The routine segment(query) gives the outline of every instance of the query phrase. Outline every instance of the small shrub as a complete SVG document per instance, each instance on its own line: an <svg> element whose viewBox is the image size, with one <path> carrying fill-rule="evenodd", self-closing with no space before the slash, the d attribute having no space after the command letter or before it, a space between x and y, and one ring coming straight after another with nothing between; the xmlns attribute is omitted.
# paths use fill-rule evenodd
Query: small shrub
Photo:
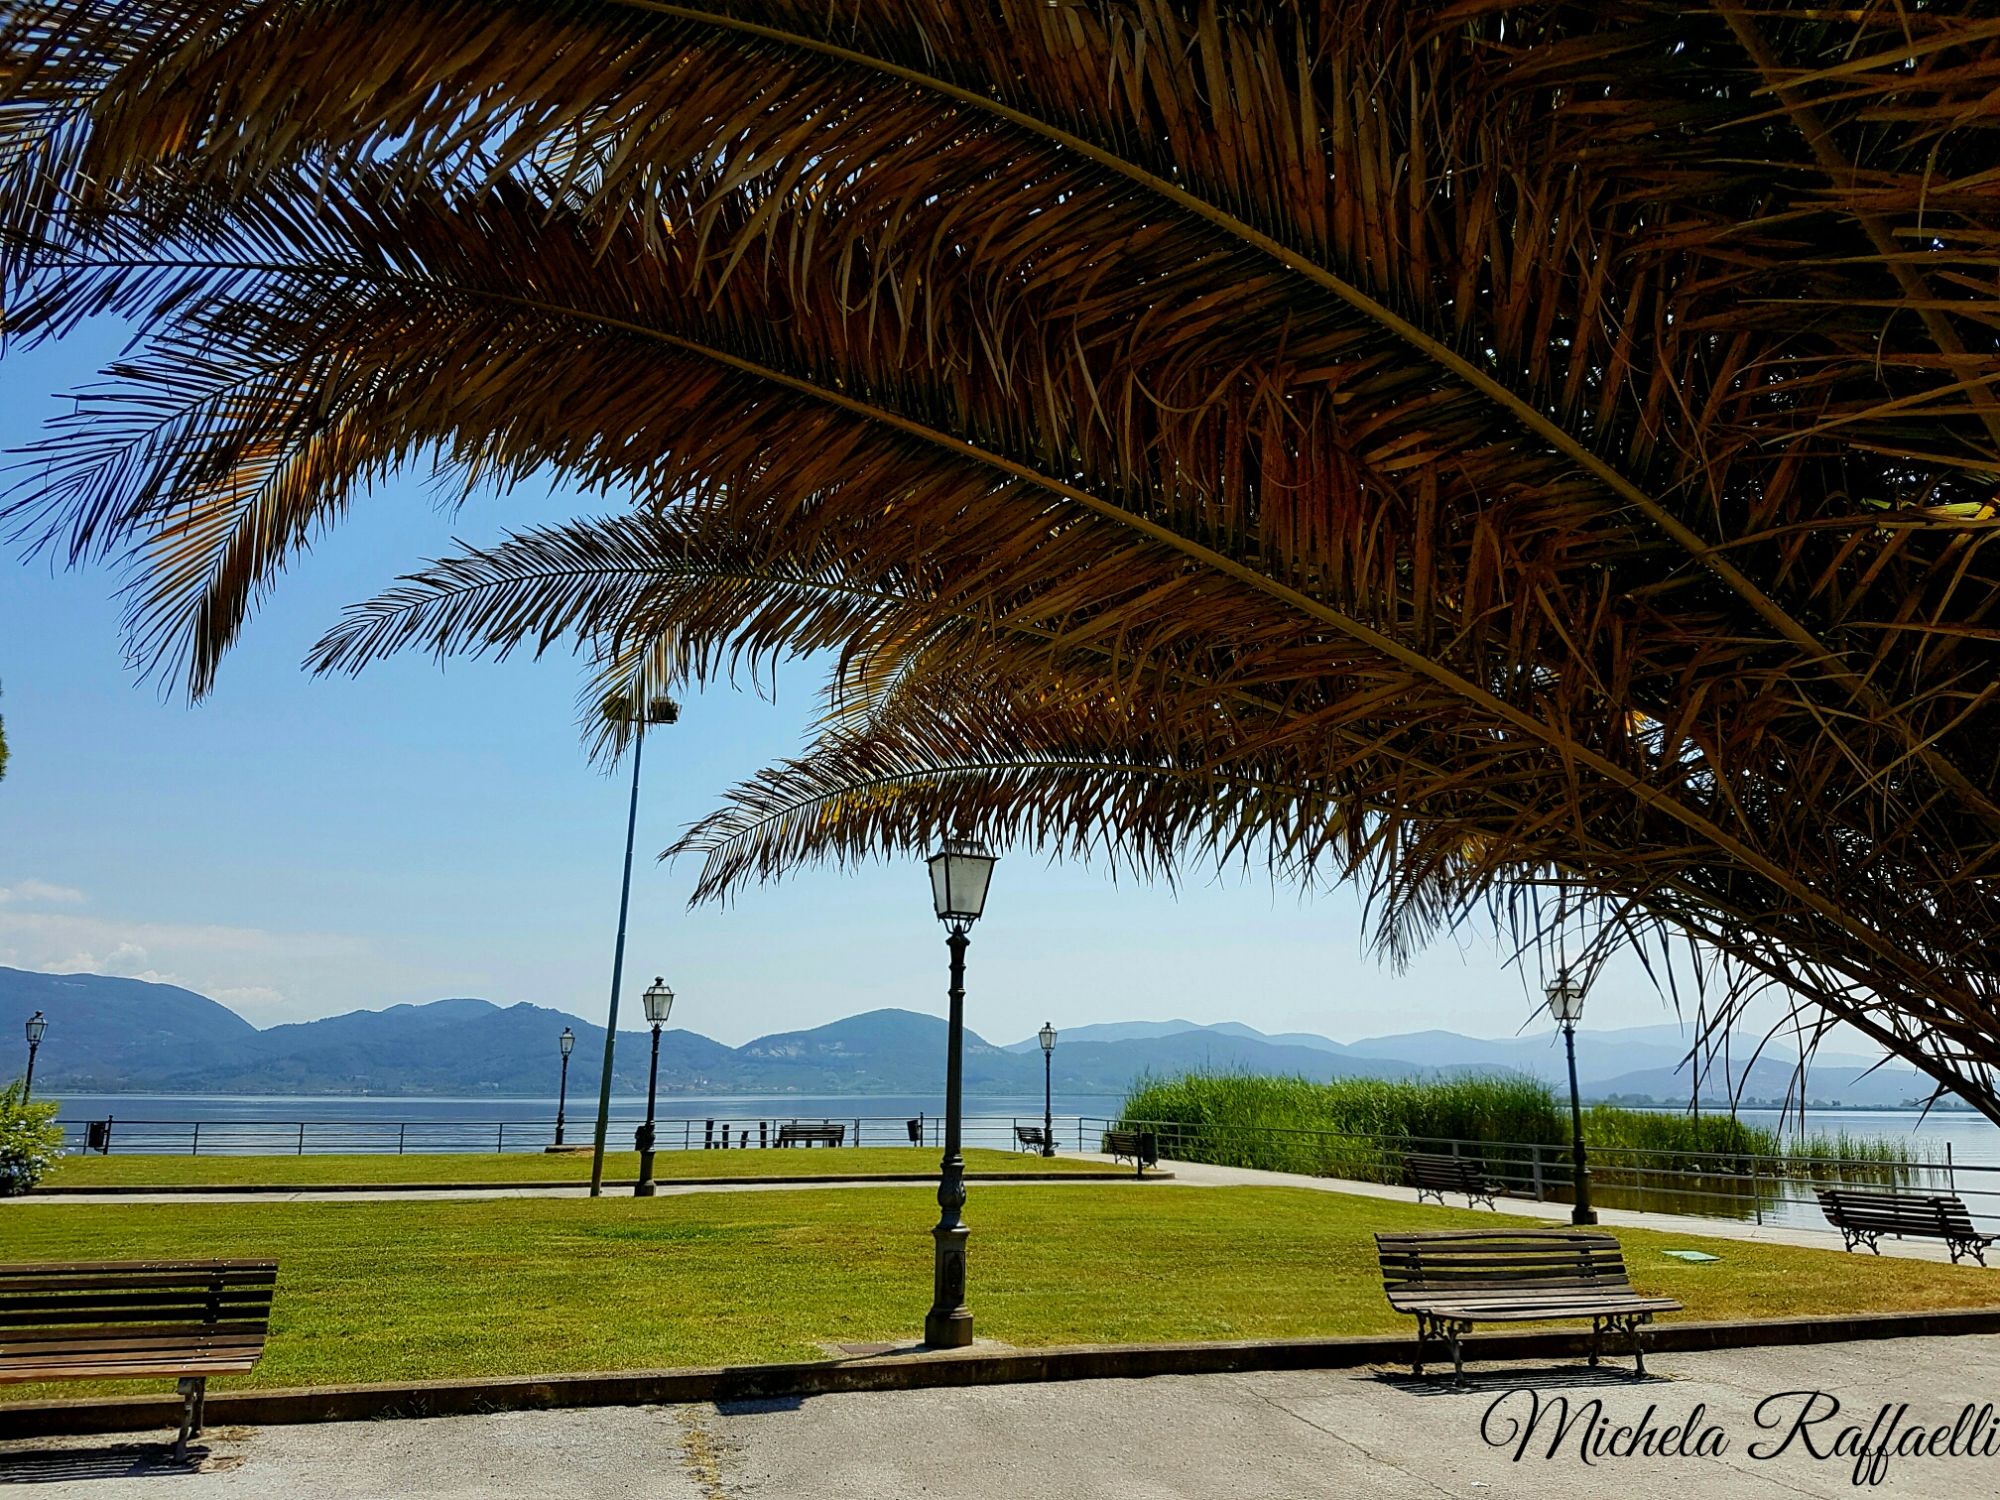
<svg viewBox="0 0 2000 1500"><path fill-rule="evenodd" d="M58 1107L54 1101L31 1102L26 1099L23 1081L16 1081L0 1092L0 1197L23 1194L34 1186L61 1155L62 1129L55 1123Z"/></svg>

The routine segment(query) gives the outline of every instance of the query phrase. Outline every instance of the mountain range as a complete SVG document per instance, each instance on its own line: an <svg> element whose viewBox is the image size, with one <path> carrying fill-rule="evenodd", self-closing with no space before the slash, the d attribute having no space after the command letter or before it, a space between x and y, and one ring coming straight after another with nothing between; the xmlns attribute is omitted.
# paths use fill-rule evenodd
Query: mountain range
<svg viewBox="0 0 2000 1500"><path fill-rule="evenodd" d="M483 999L455 998L258 1029L229 1008L187 989L136 980L83 974L50 975L0 967L0 1047L39 1009L50 1023L37 1063L36 1092L548 1096L556 1079L556 1038L566 1025L576 1034L572 1087L594 1085L605 1032L584 1018L525 1003L503 1008ZM1053 1083L1064 1094L1122 1094L1138 1077L1206 1070L1304 1076L1404 1078L1508 1070L1566 1086L1564 1056L1553 1034L1485 1040L1445 1031L1414 1032L1343 1043L1308 1033L1264 1034L1244 1024L1172 1021L1085 1024L1062 1030L1053 1058ZM734 1048L683 1028L663 1032L659 1084L665 1095L935 1093L941 1071L946 1023L934 1016L884 1008L805 1030L767 1034ZM1689 1095L1680 1028L1665 1025L1578 1033L1579 1077L1586 1097L1684 1102ZM1811 1098L1853 1105L1893 1105L1926 1092L1906 1067L1871 1068L1870 1058L1821 1054L1809 1072ZM1038 1094L1043 1071L1036 1037L996 1046L968 1030L963 1058L968 1095ZM619 1049L613 1089L628 1094L644 1090L647 1049L631 1034ZM1754 1064L1744 1098L1784 1098L1791 1064L1768 1056ZM1724 1095L1719 1080L1703 1097Z"/></svg>

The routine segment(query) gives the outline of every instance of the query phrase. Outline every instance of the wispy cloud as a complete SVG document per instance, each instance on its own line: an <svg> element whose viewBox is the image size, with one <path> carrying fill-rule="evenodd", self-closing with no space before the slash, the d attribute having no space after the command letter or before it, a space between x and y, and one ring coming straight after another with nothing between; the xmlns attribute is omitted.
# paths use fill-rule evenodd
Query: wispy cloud
<svg viewBox="0 0 2000 1500"><path fill-rule="evenodd" d="M23 909L17 900L0 905L0 964L49 973L93 973L180 986L218 999L260 1025L299 1018L301 1004L317 1011L297 993L296 979L324 972L326 966L350 963L370 951L367 943L348 935L319 932L290 932L228 925L119 921L81 913Z"/></svg>
<svg viewBox="0 0 2000 1500"><path fill-rule="evenodd" d="M84 903L84 892L75 888L30 878L0 887L0 906L19 905L74 905Z"/></svg>

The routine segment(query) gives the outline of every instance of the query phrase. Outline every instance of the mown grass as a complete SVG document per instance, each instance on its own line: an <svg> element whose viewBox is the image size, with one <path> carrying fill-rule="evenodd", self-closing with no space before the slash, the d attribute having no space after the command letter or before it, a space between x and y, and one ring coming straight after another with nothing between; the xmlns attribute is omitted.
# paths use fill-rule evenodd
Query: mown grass
<svg viewBox="0 0 2000 1500"><path fill-rule="evenodd" d="M144 1155L75 1156L64 1158L44 1181L45 1187L199 1185L497 1184L559 1180L583 1182L590 1177L591 1157L584 1154L489 1153L190 1156ZM861 1147L667 1152L655 1155L656 1181L706 1177L849 1176L937 1171L937 1148ZM1105 1171L1104 1164L1059 1154L1055 1158L975 1147L964 1152L969 1171ZM633 1179L639 1169L637 1152L606 1153L606 1179Z"/></svg>
<svg viewBox="0 0 2000 1500"><path fill-rule="evenodd" d="M222 1388L816 1359L829 1343L912 1339L930 1299L932 1201L924 1188L869 1188L630 1199L190 1205L9 1204L0 1213L8 1260L274 1255L281 1264L269 1353L254 1374L217 1383ZM1528 1223L1515 1218L1293 1189L1087 1186L976 1188L971 1198L971 1300L980 1336L1018 1345L1408 1333L1383 1300L1371 1231ZM2000 1282L1982 1269L1760 1244L1696 1240L1721 1261L1692 1266L1659 1253L1690 1242L1672 1235L1620 1230L1635 1285L1685 1301L1687 1319L1779 1316L2000 1304ZM86 1393L80 1383L11 1390L11 1399Z"/></svg>

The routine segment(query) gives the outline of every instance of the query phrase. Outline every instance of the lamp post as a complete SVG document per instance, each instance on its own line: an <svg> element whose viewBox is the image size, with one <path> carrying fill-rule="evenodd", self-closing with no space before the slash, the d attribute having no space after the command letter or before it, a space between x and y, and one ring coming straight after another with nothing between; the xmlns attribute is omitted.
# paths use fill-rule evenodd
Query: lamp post
<svg viewBox="0 0 2000 1500"><path fill-rule="evenodd" d="M661 977L657 977L644 993L643 1000L646 1017L651 1024L651 1060L646 1117L638 1138L640 1157L639 1178L634 1189L635 1196L654 1196L655 1117L658 1059L662 1026L670 1016L674 995Z"/></svg>
<svg viewBox="0 0 2000 1500"><path fill-rule="evenodd" d="M966 1198L961 1143L961 1104L964 991L964 959L970 927L981 915L995 858L976 844L963 840L947 840L942 850L928 859L936 914L947 926L950 970L945 1137L938 1200L942 1214L934 1232L934 1300L925 1321L925 1345L936 1348L968 1346L973 1336L973 1316L965 1304L968 1229L960 1216Z"/></svg>
<svg viewBox="0 0 2000 1500"><path fill-rule="evenodd" d="M653 699L640 714L633 714L631 701L615 695L604 702L601 709L608 722L633 726L633 770L614 963L597 1115L595 1126L590 1196L601 1196L604 1156L608 1124L624 952L639 791L639 775L645 728L676 723L680 709L672 699L664 696Z"/></svg>
<svg viewBox="0 0 2000 1500"><path fill-rule="evenodd" d="M28 1057L23 1089L23 1103L27 1102L31 1095L36 1054L46 1030L47 1022L42 1012L38 1010L26 1022L25 1032L28 1045Z"/></svg>
<svg viewBox="0 0 2000 1500"><path fill-rule="evenodd" d="M1573 1131L1573 1153L1575 1188L1571 1222L1579 1226L1595 1224L1598 1220L1589 1200L1589 1189L1576 1066L1574 1032L1582 1014L1585 995L1583 987L1574 983L1565 969L1548 988L1549 1009L1562 1028L1566 1045Z"/></svg>
<svg viewBox="0 0 2000 1500"><path fill-rule="evenodd" d="M1058 1035L1050 1022L1045 1022L1038 1035L1045 1062L1045 1124L1042 1155L1046 1158L1052 1158L1055 1154L1053 1142L1052 1096L1051 1070L1053 1049Z"/></svg>
<svg viewBox="0 0 2000 1500"><path fill-rule="evenodd" d="M570 1057L576 1039L572 1030L566 1025L559 1037L559 1049L561 1060L558 1113L556 1118L554 1144L561 1147L564 1143L567 1072Z"/></svg>

